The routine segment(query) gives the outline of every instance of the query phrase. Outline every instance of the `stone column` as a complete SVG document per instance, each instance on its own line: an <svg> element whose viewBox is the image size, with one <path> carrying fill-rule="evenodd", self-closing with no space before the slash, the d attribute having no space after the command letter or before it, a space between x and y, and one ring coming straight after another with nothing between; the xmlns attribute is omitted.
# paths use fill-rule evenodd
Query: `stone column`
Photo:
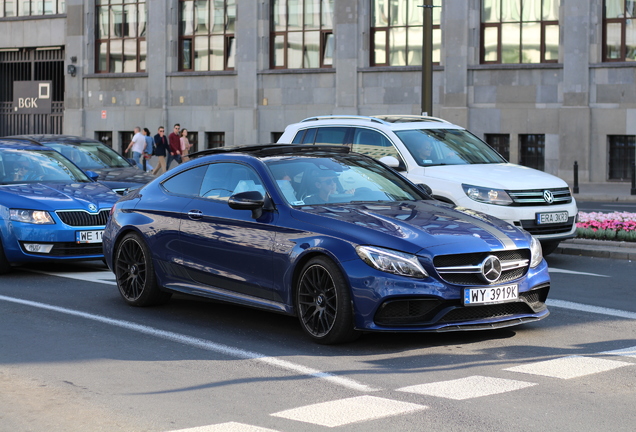
<svg viewBox="0 0 636 432"><path fill-rule="evenodd" d="M94 55L90 55L85 44L85 35L94 30L94 25L84 19L95 15L89 11L85 11L84 0L66 0L66 36L64 72L65 78L64 115L63 130L65 134L85 136L84 93L83 75L93 72L91 61L94 61ZM76 69L76 77L66 73L68 65L74 65ZM93 42L89 47L94 47L94 37ZM70 60L74 57L75 61Z"/></svg>
<svg viewBox="0 0 636 432"><path fill-rule="evenodd" d="M336 105L332 114L346 114L353 115L358 114L358 76L357 72L359 51L358 46L359 37L358 16L358 2L349 0L335 0L333 17L334 21L335 50L333 66L336 70Z"/></svg>

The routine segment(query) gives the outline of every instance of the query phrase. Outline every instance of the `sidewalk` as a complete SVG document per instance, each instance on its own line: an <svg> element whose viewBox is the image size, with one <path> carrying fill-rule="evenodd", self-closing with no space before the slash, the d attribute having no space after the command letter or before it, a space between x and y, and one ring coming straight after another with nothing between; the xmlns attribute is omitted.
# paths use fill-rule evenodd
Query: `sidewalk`
<svg viewBox="0 0 636 432"><path fill-rule="evenodd" d="M636 195L631 195L631 182L623 182L619 183L579 183L579 193L572 196L578 201L617 201L636 202ZM570 188L572 189L572 184L570 184Z"/></svg>

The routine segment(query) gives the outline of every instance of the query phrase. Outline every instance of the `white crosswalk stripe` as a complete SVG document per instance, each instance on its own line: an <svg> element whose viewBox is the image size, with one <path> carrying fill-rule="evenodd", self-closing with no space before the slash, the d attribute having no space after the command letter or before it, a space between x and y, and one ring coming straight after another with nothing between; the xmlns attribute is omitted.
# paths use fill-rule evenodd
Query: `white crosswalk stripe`
<svg viewBox="0 0 636 432"><path fill-rule="evenodd" d="M504 369L508 371L537 375L563 379L569 379L581 377L592 374L609 371L617 368L634 365L633 364L621 361L609 360L591 357L577 356L569 356L561 358L522 365Z"/></svg>
<svg viewBox="0 0 636 432"><path fill-rule="evenodd" d="M411 386L398 389L400 391L421 394L457 400L463 400L518 390L536 385L535 383L480 376L469 377L458 379Z"/></svg>
<svg viewBox="0 0 636 432"><path fill-rule="evenodd" d="M279 432L275 430L240 423L232 422L225 423L205 426L186 429L175 430L169 432Z"/></svg>
<svg viewBox="0 0 636 432"><path fill-rule="evenodd" d="M338 400L315 404L279 412L270 415L282 418L329 427L336 427L354 423L398 415L427 409L427 406L371 396L360 396L351 398Z"/></svg>
<svg viewBox="0 0 636 432"><path fill-rule="evenodd" d="M61 277L92 282L107 284L112 285L116 285L116 281L115 274L110 271L102 271L80 272L54 272L35 270L30 270L30 271L38 273Z"/></svg>
<svg viewBox="0 0 636 432"><path fill-rule="evenodd" d="M602 354L623 356L636 358L636 346L632 347L617 350L609 351L601 353Z"/></svg>

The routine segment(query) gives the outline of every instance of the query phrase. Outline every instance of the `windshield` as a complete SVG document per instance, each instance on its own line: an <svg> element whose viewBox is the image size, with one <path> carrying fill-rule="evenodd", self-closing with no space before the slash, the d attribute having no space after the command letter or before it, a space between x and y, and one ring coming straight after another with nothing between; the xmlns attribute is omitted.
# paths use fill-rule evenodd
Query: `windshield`
<svg viewBox="0 0 636 432"><path fill-rule="evenodd" d="M294 206L318 204L361 202L384 202L407 201L426 199L425 195L412 185L390 171L370 159L354 155L349 156L321 157L294 156L269 159L265 161L281 193L289 204Z"/></svg>
<svg viewBox="0 0 636 432"><path fill-rule="evenodd" d="M420 166L477 164L506 163L506 160L488 145L467 131L454 129L423 129L419 130L404 130L395 132Z"/></svg>
<svg viewBox="0 0 636 432"><path fill-rule="evenodd" d="M130 167L130 164L120 155L107 146L100 143L91 142L87 142L76 144L71 144L47 142L43 144L52 148L61 153L77 165L84 170L112 168Z"/></svg>
<svg viewBox="0 0 636 432"><path fill-rule="evenodd" d="M47 151L8 149L2 149L0 152L0 184L17 184L43 182L92 182L82 171L71 163L63 156L57 152L51 150Z"/></svg>

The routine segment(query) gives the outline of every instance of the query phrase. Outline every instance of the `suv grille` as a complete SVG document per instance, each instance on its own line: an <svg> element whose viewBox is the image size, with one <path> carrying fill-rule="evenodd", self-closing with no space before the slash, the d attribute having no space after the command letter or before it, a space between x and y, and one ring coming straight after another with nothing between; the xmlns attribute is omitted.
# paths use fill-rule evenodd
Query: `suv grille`
<svg viewBox="0 0 636 432"><path fill-rule="evenodd" d="M531 256L529 249L520 249L516 250L508 250L493 252L486 252L465 254L447 255L436 256L433 261L435 267L438 273L443 280L449 283L459 285L487 285L490 284L481 278L481 266L485 259L491 255L495 256L500 260L502 268L501 276L497 280L491 283L497 284L504 283L524 276L527 272Z"/></svg>
<svg viewBox="0 0 636 432"><path fill-rule="evenodd" d="M84 210L68 211L56 211L57 216L62 220L62 222L70 226L78 227L87 226L105 226L108 220L110 209L104 209L97 213L90 213Z"/></svg>
<svg viewBox="0 0 636 432"><path fill-rule="evenodd" d="M573 227L575 217L570 217L566 223L554 224L543 225L539 225L533 220L524 220L520 221L520 225L523 229L532 234L535 235L563 234L571 231Z"/></svg>
<svg viewBox="0 0 636 432"><path fill-rule="evenodd" d="M517 191L506 191L513 201L516 206L537 206L554 205L571 203L572 199L569 188L546 189L525 190ZM550 191L553 197L553 202L549 203L543 196L546 191Z"/></svg>

